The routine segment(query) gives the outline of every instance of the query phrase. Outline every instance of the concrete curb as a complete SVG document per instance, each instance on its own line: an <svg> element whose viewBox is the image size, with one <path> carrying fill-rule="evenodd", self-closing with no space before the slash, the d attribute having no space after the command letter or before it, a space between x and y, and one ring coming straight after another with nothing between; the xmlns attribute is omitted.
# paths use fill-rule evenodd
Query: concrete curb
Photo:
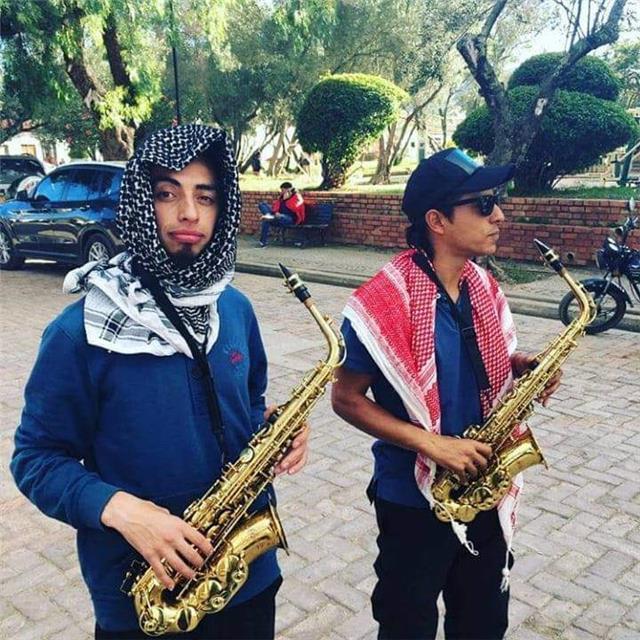
<svg viewBox="0 0 640 640"><path fill-rule="evenodd" d="M557 303L551 302L538 296L524 296L519 294L509 293L507 295L512 313L559 320ZM369 279L369 276L340 273L317 270L297 269L297 273L306 281L343 287L353 289ZM278 267L261 263L239 260L236 265L236 271L246 273L281 278L282 275ZM640 333L640 312L636 309L630 309L616 328Z"/></svg>

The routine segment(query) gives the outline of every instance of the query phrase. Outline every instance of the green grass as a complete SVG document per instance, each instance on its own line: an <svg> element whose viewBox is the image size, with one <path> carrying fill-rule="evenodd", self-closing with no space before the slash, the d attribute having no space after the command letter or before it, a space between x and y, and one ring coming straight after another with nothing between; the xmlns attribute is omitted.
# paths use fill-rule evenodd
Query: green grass
<svg viewBox="0 0 640 640"><path fill-rule="evenodd" d="M637 200L640 196L640 189L632 187L576 187L572 188L557 189L525 194L520 194L511 190L510 195L516 196L523 195L523 197L541 197L560 198L583 199L604 199L627 200L632 197Z"/></svg>
<svg viewBox="0 0 640 640"><path fill-rule="evenodd" d="M504 259L497 259L497 263L504 271L509 282L515 284L524 284L535 281L548 278L553 273L541 265L522 263Z"/></svg>
<svg viewBox="0 0 640 640"><path fill-rule="evenodd" d="M406 181L411 171L414 167L413 163L404 161L392 169L391 173L393 182L386 185L373 185L369 183L377 164L375 160L356 162L350 171L345 187L332 191L338 193L367 193L384 195L389 194L403 194ZM284 173L277 177L270 177L263 174L256 176L249 171L245 174L240 176L240 186L243 191L271 191L277 193L280 185L283 181L291 181L298 190L316 190L322 181L321 175L315 174L311 176L302 173L294 174Z"/></svg>
<svg viewBox="0 0 640 640"><path fill-rule="evenodd" d="M632 197L640 201L640 189L629 187L585 187L581 188L557 189L527 194L525 197L538 197L580 199L603 199L626 200ZM275 178L250 174L240 176L240 188L245 191L271 191L276 197L280 184L287 179L294 184L298 190L305 191L316 190L322 180L318 177L299 174L289 175L285 174ZM395 182L385 185L371 185L363 180L368 180L369 175L347 183L344 187L331 192L340 193L359 193L384 195L391 194L401 195L404 191L405 182ZM509 195L516 196L522 195L512 190ZM400 178L399 174L396 179Z"/></svg>

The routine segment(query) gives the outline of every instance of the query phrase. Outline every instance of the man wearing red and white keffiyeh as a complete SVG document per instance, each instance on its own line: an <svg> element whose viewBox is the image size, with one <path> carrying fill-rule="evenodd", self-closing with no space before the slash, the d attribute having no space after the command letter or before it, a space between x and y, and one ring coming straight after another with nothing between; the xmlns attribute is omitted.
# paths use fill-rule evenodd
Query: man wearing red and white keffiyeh
<svg viewBox="0 0 640 640"><path fill-rule="evenodd" d="M479 513L470 524L440 522L431 511L434 501L430 488L437 466L450 470L463 479L475 477L486 466L492 451L487 444L459 437L470 424L481 424L513 384L513 379L534 366L534 356L516 351L516 331L506 299L495 279L471 260L475 257L495 254L503 217L497 188L512 179L513 166L482 167L458 149L448 149L423 160L410 178L403 199L403 209L411 223L406 236L411 249L400 254L353 294L345 307L343 328L348 356L333 388L333 408L342 418L378 439L373 447L376 469L367 493L376 506L379 554L374 567L379 580L372 595L373 615L380 625L379 638L435 638L438 620L437 598L442 592L446 610L444 629L447 638L502 638L508 626L508 582L512 542L522 478L518 476L496 509ZM459 324L470 318L477 347L464 340ZM539 397L544 403L559 384L558 374Z"/></svg>

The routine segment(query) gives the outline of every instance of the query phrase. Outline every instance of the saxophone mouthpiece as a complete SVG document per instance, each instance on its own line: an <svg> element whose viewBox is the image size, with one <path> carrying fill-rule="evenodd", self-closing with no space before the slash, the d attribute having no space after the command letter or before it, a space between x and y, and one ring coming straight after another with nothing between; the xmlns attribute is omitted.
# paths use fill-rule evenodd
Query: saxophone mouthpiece
<svg viewBox="0 0 640 640"><path fill-rule="evenodd" d="M291 292L295 294L299 301L303 303L311 297L311 296L305 284L298 275L297 273L293 273L286 267L282 264L278 263L285 280L285 284Z"/></svg>
<svg viewBox="0 0 640 640"><path fill-rule="evenodd" d="M547 264L559 274L564 268L559 256L553 249L538 239L534 239L534 243Z"/></svg>

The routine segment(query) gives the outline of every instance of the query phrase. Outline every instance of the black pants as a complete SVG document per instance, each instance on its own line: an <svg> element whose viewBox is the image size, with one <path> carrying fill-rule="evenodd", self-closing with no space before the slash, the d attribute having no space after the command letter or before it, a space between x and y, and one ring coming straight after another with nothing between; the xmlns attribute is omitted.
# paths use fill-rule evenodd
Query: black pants
<svg viewBox="0 0 640 640"><path fill-rule="evenodd" d="M180 640L184 639L203 640L273 640L275 633L275 596L283 580L279 577L272 585L254 597L236 606L224 608L221 612L205 616L196 629L190 633L168 634L159 637L164 640ZM96 640L128 640L149 639L147 635L139 629L130 631L112 632L102 630L96 624L95 635Z"/></svg>
<svg viewBox="0 0 640 640"><path fill-rule="evenodd" d="M378 540L379 554L374 565L378 580L372 596L373 615L380 625L378 639L383 640L399 640L435 638L438 624L437 598L442 591L446 610L444 627L447 640L486 640L503 638L508 625L508 593L499 591L506 557L506 546L495 510L481 513L468 525L467 536L480 554L474 557L460 543L448 524L440 522L430 510L406 507L376 498L375 503L379 532Z"/></svg>

